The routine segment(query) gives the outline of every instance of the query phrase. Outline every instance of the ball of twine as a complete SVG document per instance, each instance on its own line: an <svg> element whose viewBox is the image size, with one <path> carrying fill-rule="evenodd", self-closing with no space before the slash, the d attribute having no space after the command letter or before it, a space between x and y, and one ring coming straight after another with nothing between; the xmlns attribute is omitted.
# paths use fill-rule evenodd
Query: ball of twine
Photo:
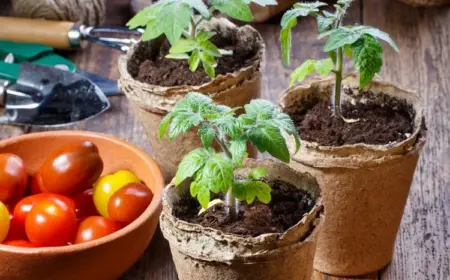
<svg viewBox="0 0 450 280"><path fill-rule="evenodd" d="M90 25L100 25L104 20L106 11L105 10L105 0L12 0L12 10L14 15L20 17L45 19L49 20L68 21L76 22L81 24Z"/></svg>

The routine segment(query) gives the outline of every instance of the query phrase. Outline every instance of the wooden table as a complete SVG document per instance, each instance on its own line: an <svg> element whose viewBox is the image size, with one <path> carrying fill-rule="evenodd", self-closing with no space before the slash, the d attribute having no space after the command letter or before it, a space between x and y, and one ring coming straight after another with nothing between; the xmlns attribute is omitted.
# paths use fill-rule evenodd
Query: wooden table
<svg viewBox="0 0 450 280"><path fill-rule="evenodd" d="M356 279L410 280L421 279L450 280L450 173L450 8L416 9L394 0L367 0L355 2L346 21L375 26L392 35L401 50L399 55L387 47L384 56L384 66L382 74L385 78L417 90L422 94L429 131L427 144L420 160L397 240L394 261L381 272ZM317 41L316 25L312 19L302 19L295 30L293 36L295 58L289 68L282 64L279 40L279 19L269 23L255 25L264 38L267 46L266 63L263 91L263 97L276 102L281 92L288 86L289 75L293 68L307 58L320 57L322 42ZM143 130L126 98L122 96L111 98L112 109L97 118L68 128L109 133L131 142L151 153L150 148ZM158 230L151 244L142 257L121 279L126 280L175 280L177 277L167 244ZM118 79L117 60L119 53L100 46L92 45L84 50L68 56L80 67L79 68ZM108 0L108 17L107 24L123 25L130 17L128 0ZM35 130L1 127L0 138L39 131ZM315 279L344 279L316 273ZM3 1L0 12L5 11Z"/></svg>

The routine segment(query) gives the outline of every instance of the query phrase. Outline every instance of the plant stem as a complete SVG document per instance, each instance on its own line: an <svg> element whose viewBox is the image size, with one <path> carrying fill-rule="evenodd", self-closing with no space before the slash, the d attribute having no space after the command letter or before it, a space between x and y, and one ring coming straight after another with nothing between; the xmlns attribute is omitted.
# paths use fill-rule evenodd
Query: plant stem
<svg viewBox="0 0 450 280"><path fill-rule="evenodd" d="M191 39L195 39L197 31L197 23L196 23L194 18L192 15L190 22L191 31L190 29L191 34L190 32L190 37Z"/></svg>
<svg viewBox="0 0 450 280"><path fill-rule="evenodd" d="M334 94L333 111L335 116L342 117L341 112L341 92L343 72L343 49L342 47L337 49L337 57L335 73L335 85Z"/></svg>

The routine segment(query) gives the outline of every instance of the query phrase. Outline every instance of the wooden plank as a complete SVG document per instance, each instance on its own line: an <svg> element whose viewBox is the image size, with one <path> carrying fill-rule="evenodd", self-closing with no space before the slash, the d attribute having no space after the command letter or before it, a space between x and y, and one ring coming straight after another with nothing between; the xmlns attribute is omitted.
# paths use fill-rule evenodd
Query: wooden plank
<svg viewBox="0 0 450 280"><path fill-rule="evenodd" d="M398 54L387 48L384 57L385 63L382 74L386 78L417 90L422 95L428 128L427 142L418 166L396 244L396 252L392 263L383 274L382 279L396 280L409 279L450 279L450 225L449 221L450 211L450 113L449 109L450 105L450 8L422 9L414 8L400 2L391 0L367 0L364 4L364 24L378 27L392 35L399 45L400 50Z"/></svg>

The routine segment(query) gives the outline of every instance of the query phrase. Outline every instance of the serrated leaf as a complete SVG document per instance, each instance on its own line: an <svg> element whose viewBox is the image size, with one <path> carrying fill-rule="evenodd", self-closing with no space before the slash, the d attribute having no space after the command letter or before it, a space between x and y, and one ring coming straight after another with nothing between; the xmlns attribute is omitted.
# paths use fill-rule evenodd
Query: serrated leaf
<svg viewBox="0 0 450 280"><path fill-rule="evenodd" d="M252 12L247 4L244 0L209 0L210 4L214 6L214 8L215 8L221 12L235 19L243 21L251 21L253 18Z"/></svg>
<svg viewBox="0 0 450 280"><path fill-rule="evenodd" d="M191 39L181 39L169 49L169 53L172 54L182 54L187 53L192 51L197 47L197 43L195 40Z"/></svg>
<svg viewBox="0 0 450 280"><path fill-rule="evenodd" d="M288 23L286 27L282 28L279 39L281 43L283 61L288 67L290 64L290 57L292 46L292 36L291 32L292 28L296 26L298 20L294 18Z"/></svg>
<svg viewBox="0 0 450 280"><path fill-rule="evenodd" d="M315 62L314 68L317 73L322 76L326 76L333 70L334 66L332 59L326 59L322 60L319 60Z"/></svg>
<svg viewBox="0 0 450 280"><path fill-rule="evenodd" d="M376 73L381 72L383 49L379 41L370 35L364 35L364 37L359 40L352 45L353 56L353 60L356 67L359 71L360 75L360 88L363 88L372 81Z"/></svg>
<svg viewBox="0 0 450 280"><path fill-rule="evenodd" d="M214 44L209 41L206 40L199 43L199 46L203 52L211 56L216 57L220 57L221 55L220 51L219 50Z"/></svg>
<svg viewBox="0 0 450 280"><path fill-rule="evenodd" d="M326 3L318 2L315 2L311 3L300 3L294 4L294 7L286 12L283 16L281 21L281 25L283 28L287 27L292 20L297 18L301 16L307 16L311 14L311 13L315 13L319 12L319 8L327 5Z"/></svg>
<svg viewBox="0 0 450 280"><path fill-rule="evenodd" d="M247 116L255 120L266 120L272 118L273 113L275 109L275 106L269 101L261 99L254 99L248 104L244 106L246 113Z"/></svg>
<svg viewBox="0 0 450 280"><path fill-rule="evenodd" d="M142 40L145 41L151 40L156 38L163 34L163 30L161 28L158 24L156 20L150 20L147 24L144 32L142 35Z"/></svg>
<svg viewBox="0 0 450 280"><path fill-rule="evenodd" d="M248 204L252 204L256 198L263 203L268 204L271 200L271 187L267 184L263 182L259 181L240 180L235 182L232 190L235 197L239 200L245 200Z"/></svg>
<svg viewBox="0 0 450 280"><path fill-rule="evenodd" d="M322 16L319 15L317 18L319 32L323 32L328 30L333 24L334 20L331 18L326 17Z"/></svg>
<svg viewBox="0 0 450 280"><path fill-rule="evenodd" d="M164 57L166 58L173 59L190 59L190 56L188 54L182 53L174 53L172 54L168 54Z"/></svg>
<svg viewBox="0 0 450 280"><path fill-rule="evenodd" d="M210 122L214 125L221 131L225 134L234 139L240 135L241 133L240 128L236 119L233 115L229 115L227 114L219 117L215 119L210 120Z"/></svg>
<svg viewBox="0 0 450 280"><path fill-rule="evenodd" d="M243 161L247 155L247 139L243 138L239 139L230 141L230 151L232 155L232 158L234 165L239 167L242 166Z"/></svg>
<svg viewBox="0 0 450 280"><path fill-rule="evenodd" d="M210 19L211 17L211 15L208 9L208 8L202 0L183 0L181 1L187 4L196 10L206 19Z"/></svg>
<svg viewBox="0 0 450 280"><path fill-rule="evenodd" d="M198 51L196 50L194 51L193 51L188 61L190 71L195 72L198 68L200 61L200 56Z"/></svg>
<svg viewBox="0 0 450 280"><path fill-rule="evenodd" d="M196 92L189 92L186 97L185 99L189 110L193 112L199 113L201 109L205 106L212 104L212 99L209 97L203 94Z"/></svg>
<svg viewBox="0 0 450 280"><path fill-rule="evenodd" d="M187 178L193 177L196 172L203 167L211 156L211 152L204 148L199 148L192 151L185 156L179 165L176 173L175 180L175 185L177 186L183 182Z"/></svg>
<svg viewBox="0 0 450 280"><path fill-rule="evenodd" d="M290 116L285 113L277 112L274 115L273 120L275 124L275 126L280 128L284 130L287 133L295 138L296 145L295 150L297 153L300 148L300 138L294 123L290 117Z"/></svg>
<svg viewBox="0 0 450 280"><path fill-rule="evenodd" d="M198 134L201 138L201 140L205 148L209 148L213 141L215 136L216 132L213 128L205 124L204 124L199 128L198 133Z"/></svg>
<svg viewBox="0 0 450 280"><path fill-rule="evenodd" d="M249 179L258 180L266 176L267 174L267 170L264 168L258 167L251 170L248 176Z"/></svg>
<svg viewBox="0 0 450 280"><path fill-rule="evenodd" d="M178 112L178 113L174 115L170 124L169 129L168 139L170 140L182 133L184 133L195 127L199 125L202 120L201 116L197 113L189 112Z"/></svg>
<svg viewBox="0 0 450 280"><path fill-rule="evenodd" d="M168 113L162 120L159 125L158 130L158 136L159 140L162 140L165 134L170 123L172 117L171 113Z"/></svg>
<svg viewBox="0 0 450 280"><path fill-rule="evenodd" d="M152 12L153 8L154 7L150 6L145 8L136 14L132 19L127 22L126 26L130 28L130 29L134 29L139 27L146 26L149 20L154 19L154 16Z"/></svg>
<svg viewBox="0 0 450 280"><path fill-rule="evenodd" d="M343 27L339 27L341 28L331 30L331 32L327 32L323 33L319 36L319 39L325 36L326 33L329 37L324 46L324 51L327 52L335 50L348 44L352 44L362 37L363 34L360 27L353 28Z"/></svg>
<svg viewBox="0 0 450 280"><path fill-rule="evenodd" d="M262 126L250 130L248 136L253 145L257 147L260 152L267 152L276 158L288 163L290 160L290 156L288 148L286 142L279 129L274 127L268 126Z"/></svg>
<svg viewBox="0 0 450 280"><path fill-rule="evenodd" d="M291 76L290 86L291 86L296 82L300 82L304 80L305 78L313 73L316 60L306 60L301 66L297 68L292 72L290 76Z"/></svg>
<svg viewBox="0 0 450 280"><path fill-rule="evenodd" d="M196 41L201 42L206 41L210 39L215 35L216 35L216 32L207 31L203 31L203 32L198 33L195 39Z"/></svg>
<svg viewBox="0 0 450 280"><path fill-rule="evenodd" d="M233 165L231 160L222 154L216 154L207 161L203 170L203 175L206 179L208 183L209 188L212 192L217 193L221 192L226 193L231 186L233 181Z"/></svg>
<svg viewBox="0 0 450 280"><path fill-rule="evenodd" d="M371 27L365 26L367 27L363 30L365 34L371 35L372 36L378 39L382 40L386 42L397 52L399 52L398 46L396 44L389 35L389 34L378 29L373 27Z"/></svg>
<svg viewBox="0 0 450 280"><path fill-rule="evenodd" d="M164 5L157 15L158 25L159 29L163 31L169 41L171 45L175 45L182 35L184 30L188 28L193 11L191 7L187 4L179 1L175 1L168 4Z"/></svg>

